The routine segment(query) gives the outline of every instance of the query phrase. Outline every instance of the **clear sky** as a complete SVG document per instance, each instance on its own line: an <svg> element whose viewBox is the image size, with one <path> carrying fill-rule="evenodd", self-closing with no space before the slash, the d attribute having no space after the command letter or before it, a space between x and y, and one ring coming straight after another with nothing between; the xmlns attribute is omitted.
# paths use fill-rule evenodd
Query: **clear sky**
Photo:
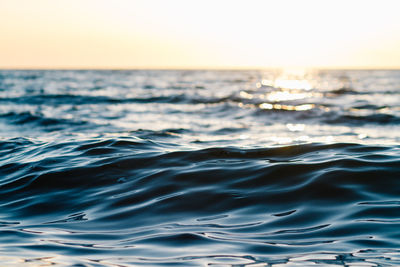
<svg viewBox="0 0 400 267"><path fill-rule="evenodd" d="M197 68L300 67L323 67L400 68L400 0L236 0L49 0L0 0L0 68Z"/></svg>

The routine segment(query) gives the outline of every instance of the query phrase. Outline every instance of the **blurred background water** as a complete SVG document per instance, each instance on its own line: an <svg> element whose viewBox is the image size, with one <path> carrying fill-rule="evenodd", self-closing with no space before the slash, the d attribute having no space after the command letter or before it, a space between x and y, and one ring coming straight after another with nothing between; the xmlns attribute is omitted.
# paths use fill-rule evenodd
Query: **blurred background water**
<svg viewBox="0 0 400 267"><path fill-rule="evenodd" d="M400 153L400 70L117 70L50 70L1 70L0 79L0 263L9 266L134 266L138 265L161 266L298 266L312 265L353 266L400 266L400 193L399 189Z"/></svg>

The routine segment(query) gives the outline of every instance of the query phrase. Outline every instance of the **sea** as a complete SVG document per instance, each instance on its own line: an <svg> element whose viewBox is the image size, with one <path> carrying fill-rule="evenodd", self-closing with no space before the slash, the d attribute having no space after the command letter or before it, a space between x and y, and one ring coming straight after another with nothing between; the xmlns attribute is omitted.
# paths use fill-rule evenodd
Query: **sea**
<svg viewBox="0 0 400 267"><path fill-rule="evenodd" d="M264 70L0 70L0 266L214 266L275 266L400 266L400 70L335 70L268 69Z"/></svg>

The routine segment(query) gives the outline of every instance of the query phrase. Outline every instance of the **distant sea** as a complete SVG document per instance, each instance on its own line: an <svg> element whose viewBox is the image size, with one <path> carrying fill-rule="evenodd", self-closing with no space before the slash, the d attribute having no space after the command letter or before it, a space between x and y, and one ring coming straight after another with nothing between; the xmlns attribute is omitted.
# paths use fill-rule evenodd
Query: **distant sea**
<svg viewBox="0 0 400 267"><path fill-rule="evenodd" d="M0 70L0 266L293 266L400 266L400 70L326 70L294 71L272 70L134 70L114 71L84 70Z"/></svg>

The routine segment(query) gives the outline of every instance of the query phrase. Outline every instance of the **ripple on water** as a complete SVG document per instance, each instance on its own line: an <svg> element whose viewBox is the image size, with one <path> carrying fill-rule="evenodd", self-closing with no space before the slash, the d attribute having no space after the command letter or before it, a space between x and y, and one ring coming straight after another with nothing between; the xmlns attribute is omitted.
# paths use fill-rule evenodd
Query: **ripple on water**
<svg viewBox="0 0 400 267"><path fill-rule="evenodd" d="M260 149L220 148L183 150L138 139L119 139L90 140L73 143L21 143L13 156L30 158L29 163L4 164L0 169L3 176L0 197L2 209L0 227L3 252L10 257L3 262L21 257L20 250L28 252L25 262L73 264L71 260L65 260L60 255L72 255L76 264L95 264L89 259L96 259L98 265L109 265L123 263L165 265L231 264L235 265L258 264L274 265L315 264L351 265L357 263L381 265L396 262L395 256L369 258L368 252L358 252L367 248L373 251L389 250L396 255L399 244L397 230L400 225L398 218L398 147L373 147L355 144L309 144ZM364 153L379 155L379 160L365 159ZM360 253L355 256L348 251ZM0 146L9 146L8 141Z"/></svg>

